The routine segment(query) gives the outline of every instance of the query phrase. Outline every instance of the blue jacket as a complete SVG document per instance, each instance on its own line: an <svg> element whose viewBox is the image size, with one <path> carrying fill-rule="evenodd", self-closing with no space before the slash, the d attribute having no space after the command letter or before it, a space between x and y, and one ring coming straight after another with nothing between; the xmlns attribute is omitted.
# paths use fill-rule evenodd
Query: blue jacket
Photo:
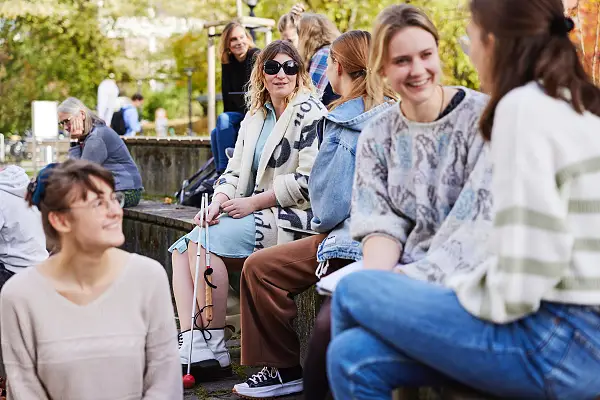
<svg viewBox="0 0 600 400"><path fill-rule="evenodd" d="M143 189L141 176L137 167L127 147L121 137L114 130L102 123L97 123L90 133L84 137L82 141L72 146L69 150L69 158L81 159L91 161L101 165L112 173L115 179L115 191L123 191L135 189Z"/></svg>
<svg viewBox="0 0 600 400"><path fill-rule="evenodd" d="M359 135L364 126L373 118L380 114L396 103L384 103L365 112L363 98L358 98L347 101L333 110L325 117L322 142L312 170L309 182L309 193L311 193L311 203L314 216L311 222L313 230L320 233L329 233L328 237L320 244L317 254L318 261L322 262L334 258L357 260L363 258L360 243L353 240L350 235L350 213L351 199L354 176L356 148Z"/></svg>
<svg viewBox="0 0 600 400"><path fill-rule="evenodd" d="M134 105L130 104L126 104L126 105L122 107L123 118L125 123L126 129L125 136L135 136L135 134L141 132L141 124L139 120L139 114L137 109Z"/></svg>

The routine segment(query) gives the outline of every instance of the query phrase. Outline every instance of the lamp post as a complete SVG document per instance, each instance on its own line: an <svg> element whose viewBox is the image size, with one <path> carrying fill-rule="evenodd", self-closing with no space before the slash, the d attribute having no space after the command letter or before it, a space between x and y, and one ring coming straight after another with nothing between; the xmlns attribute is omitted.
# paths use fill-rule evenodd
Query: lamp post
<svg viewBox="0 0 600 400"><path fill-rule="evenodd" d="M255 17L254 9L256 6L258 2L258 0L244 0L245 2L248 6L250 10L249 16L251 17ZM252 37L254 41L256 41L256 37L255 35L254 28L250 28L249 30Z"/></svg>
<svg viewBox="0 0 600 400"><path fill-rule="evenodd" d="M188 68L184 68L184 70L187 76L188 82L188 136L192 136L193 131L192 126L192 76L193 72L197 69L194 67L186 67Z"/></svg>

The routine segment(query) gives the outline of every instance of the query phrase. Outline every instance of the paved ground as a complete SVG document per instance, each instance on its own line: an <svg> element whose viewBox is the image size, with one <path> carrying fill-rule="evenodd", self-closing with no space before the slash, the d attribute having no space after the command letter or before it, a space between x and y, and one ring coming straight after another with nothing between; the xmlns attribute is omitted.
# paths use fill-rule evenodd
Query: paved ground
<svg viewBox="0 0 600 400"><path fill-rule="evenodd" d="M239 340L229 340L228 345L232 358L234 362L233 366L234 374L233 378L207 383L198 384L194 389L186 390L184 400L238 400L241 398L232 393L232 389L235 384L245 381L247 376L256 372L261 368L250 368L239 366L240 356L240 348ZM281 399L290 400L302 400L302 395L296 396L288 396Z"/></svg>

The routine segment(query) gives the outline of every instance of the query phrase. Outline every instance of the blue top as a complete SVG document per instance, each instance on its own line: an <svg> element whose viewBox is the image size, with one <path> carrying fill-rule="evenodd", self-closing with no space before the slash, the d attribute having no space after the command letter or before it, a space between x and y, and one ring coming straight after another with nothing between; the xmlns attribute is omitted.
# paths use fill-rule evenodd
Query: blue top
<svg viewBox="0 0 600 400"><path fill-rule="evenodd" d="M265 106L267 110L267 114L265 118L261 132L256 143L252 167L251 170L252 178L249 183L246 196L252 195L256 182L256 177L261 156L266 142L276 124L277 120L275 111L271 103L266 103Z"/></svg>
<svg viewBox="0 0 600 400"><path fill-rule="evenodd" d="M311 193L311 204L314 216L311 223L312 229L320 233L329 233L328 237L321 244L318 249L317 258L319 262L334 258L358 260L362 258L360 243L352 239L350 233L350 217L351 199L355 166L356 147L361 130L370 121L397 103L383 103L366 112L363 98L355 98L340 105L330 112L325 118L323 140L313 166L309 182L309 193Z"/></svg>
<svg viewBox="0 0 600 400"><path fill-rule="evenodd" d="M143 188L142 181L139 171L129 152L122 138L113 130L103 123L97 123L89 134L81 141L77 144L69 149L69 158L88 160L99 164L108 170L112 172L115 180L115 191L123 191Z"/></svg>
<svg viewBox="0 0 600 400"><path fill-rule="evenodd" d="M122 108L123 118L125 123L126 129L125 136L135 136L135 134L141 132L141 124L139 120L139 116L137 108L131 104L127 104Z"/></svg>

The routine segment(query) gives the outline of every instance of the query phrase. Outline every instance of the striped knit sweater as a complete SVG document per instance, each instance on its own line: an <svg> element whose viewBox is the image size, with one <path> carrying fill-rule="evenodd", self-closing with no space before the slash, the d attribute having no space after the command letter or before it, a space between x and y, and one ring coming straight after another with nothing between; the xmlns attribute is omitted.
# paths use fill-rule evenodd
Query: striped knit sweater
<svg viewBox="0 0 600 400"><path fill-rule="evenodd" d="M492 187L494 199L494 227L488 243L491 254L474 272L449 279L448 285L454 288L461 303L469 312L481 318L498 323L507 323L536 312L543 301L585 305L600 305L600 118L590 113L578 114L567 102L548 97L537 83L531 83L512 91L502 99L496 110L491 146L494 172Z"/></svg>

